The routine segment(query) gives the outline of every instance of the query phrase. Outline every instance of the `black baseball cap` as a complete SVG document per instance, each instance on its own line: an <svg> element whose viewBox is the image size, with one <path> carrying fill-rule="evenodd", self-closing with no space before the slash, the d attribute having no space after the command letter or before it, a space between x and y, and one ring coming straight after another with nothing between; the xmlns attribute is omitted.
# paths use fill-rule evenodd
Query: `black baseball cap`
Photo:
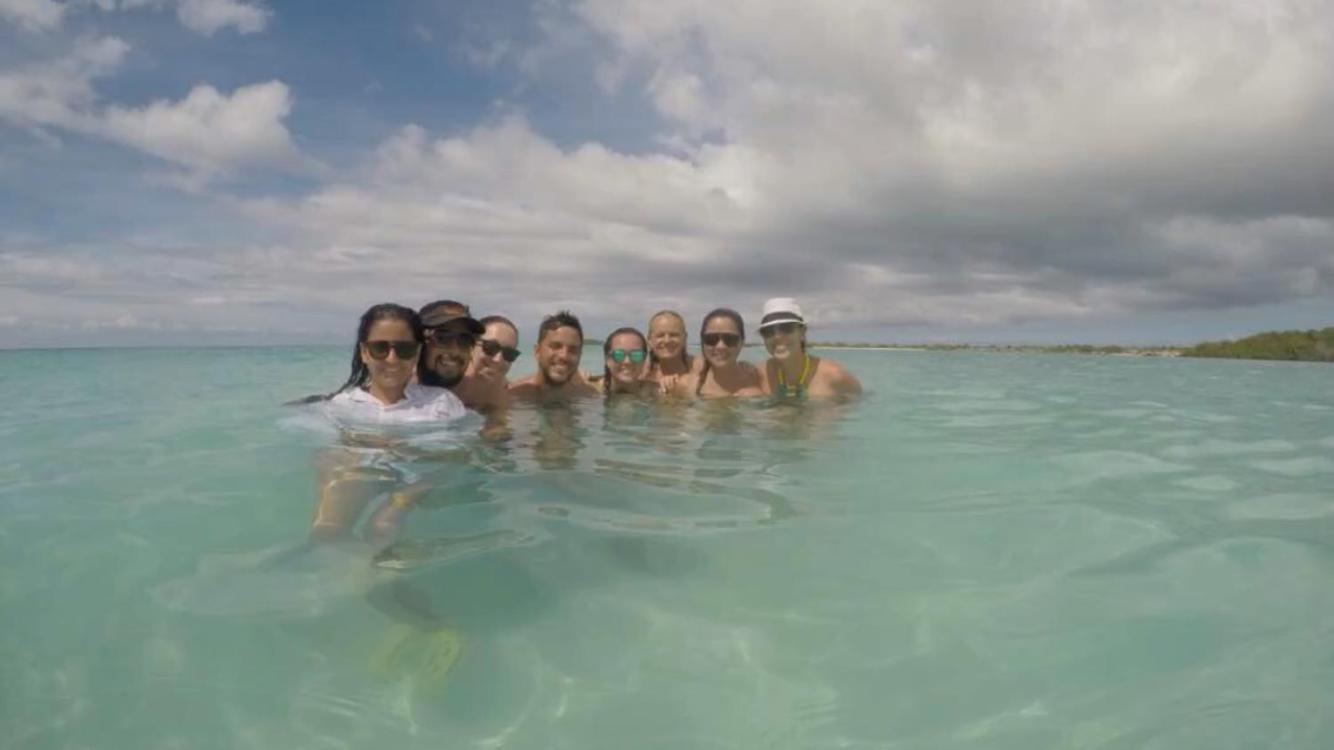
<svg viewBox="0 0 1334 750"><path fill-rule="evenodd" d="M422 323L425 328L440 328L450 325L459 327L475 335L482 335L486 328L477 320L471 317L470 310L467 305L451 300L438 300L423 306L419 312Z"/></svg>

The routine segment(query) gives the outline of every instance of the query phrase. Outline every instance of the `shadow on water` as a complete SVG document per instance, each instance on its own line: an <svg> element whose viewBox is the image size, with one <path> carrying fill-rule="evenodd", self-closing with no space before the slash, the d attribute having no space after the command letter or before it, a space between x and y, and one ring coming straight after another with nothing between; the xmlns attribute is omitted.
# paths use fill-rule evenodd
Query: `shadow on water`
<svg viewBox="0 0 1334 750"><path fill-rule="evenodd" d="M1250 519L1224 520L1177 529L1174 538L1123 553L1113 558L1073 571L1077 575L1101 576L1141 574L1180 554L1229 542L1261 540L1275 541L1298 545L1319 555L1329 567L1334 568L1334 515L1311 519Z"/></svg>

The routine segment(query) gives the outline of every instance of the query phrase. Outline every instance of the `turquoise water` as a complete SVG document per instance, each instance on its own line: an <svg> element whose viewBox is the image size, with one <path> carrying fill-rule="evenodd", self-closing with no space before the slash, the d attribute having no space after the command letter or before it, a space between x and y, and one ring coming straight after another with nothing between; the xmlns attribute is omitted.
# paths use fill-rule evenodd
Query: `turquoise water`
<svg viewBox="0 0 1334 750"><path fill-rule="evenodd" d="M854 409L614 406L516 415L511 440L492 445L470 437L438 460L403 459L440 486L404 526L407 539L450 539L441 555L401 573L370 566L368 551L347 544L283 559L305 537L315 495L312 456L324 439L279 402L342 382L347 352L342 349L0 351L0 381L11 395L0 424L0 747L19 748L1330 748L1334 739L1334 368L1318 365L1038 355L833 351L871 391ZM429 667L450 643L424 633L451 633L462 650L443 676Z"/></svg>

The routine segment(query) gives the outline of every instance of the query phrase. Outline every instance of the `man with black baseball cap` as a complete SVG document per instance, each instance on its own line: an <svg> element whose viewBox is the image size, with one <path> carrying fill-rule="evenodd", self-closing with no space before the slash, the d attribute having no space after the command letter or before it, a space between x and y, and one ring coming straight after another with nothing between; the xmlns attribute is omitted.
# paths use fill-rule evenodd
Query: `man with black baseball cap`
<svg viewBox="0 0 1334 750"><path fill-rule="evenodd" d="M771 394L781 397L796 398L838 396L851 396L861 393L860 382L835 361L820 357L811 357L806 350L806 321L801 308L794 298L787 297L768 299L764 304L759 330L770 357L766 363L766 385Z"/></svg>
<svg viewBox="0 0 1334 750"><path fill-rule="evenodd" d="M485 330L481 323L472 317L468 306L452 300L438 300L422 307L419 312L424 329L426 344L418 365L418 379L421 384L454 389L462 380L472 356L472 351L479 337Z"/></svg>

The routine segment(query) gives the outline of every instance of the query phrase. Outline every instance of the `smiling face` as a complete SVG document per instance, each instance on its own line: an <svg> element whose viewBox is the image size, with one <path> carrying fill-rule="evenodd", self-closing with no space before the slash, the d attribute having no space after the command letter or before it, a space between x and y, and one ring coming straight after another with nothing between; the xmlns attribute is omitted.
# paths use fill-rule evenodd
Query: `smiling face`
<svg viewBox="0 0 1334 750"><path fill-rule="evenodd" d="M648 336L650 349L658 361L671 361L683 355L687 341L684 323L678 316L668 313L662 313L650 320Z"/></svg>
<svg viewBox="0 0 1334 750"><path fill-rule="evenodd" d="M577 372L582 348L582 336L577 329L567 326L562 326L546 332L535 347L535 356L539 371L547 383L554 385L563 385Z"/></svg>
<svg viewBox="0 0 1334 750"><path fill-rule="evenodd" d="M439 382L433 384L448 388L458 384L462 380L472 356L472 350L475 340L464 324L447 324L439 328L427 329L426 334L425 361Z"/></svg>
<svg viewBox="0 0 1334 750"><path fill-rule="evenodd" d="M702 340L703 355L711 367L716 368L730 367L736 363L743 341L740 331L735 322L728 317L717 316L707 321L703 329Z"/></svg>
<svg viewBox="0 0 1334 750"><path fill-rule="evenodd" d="M608 342L608 353L605 358L606 369L613 381L620 386L633 387L643 374L646 364L646 358L641 356L644 350L644 341L638 336L627 332L614 335ZM613 356L619 350L624 354L618 362ZM638 356L639 362L633 359Z"/></svg>
<svg viewBox="0 0 1334 750"><path fill-rule="evenodd" d="M784 361L794 356L799 358L804 351L806 330L801 324L793 322L786 322L770 326L761 330L765 345L769 354L780 361Z"/></svg>
<svg viewBox="0 0 1334 750"><path fill-rule="evenodd" d="M367 367L370 374L369 383L371 387L387 393L401 393L411 378L416 366L418 343L408 322L398 318L384 318L371 323L366 339L359 347L361 360ZM413 349L412 357L400 358L397 349ZM384 349L388 343L387 355L381 359L373 355L374 351Z"/></svg>
<svg viewBox="0 0 1334 750"><path fill-rule="evenodd" d="M504 379L513 364L504 357L504 350L514 350L518 341L517 331L502 321L490 321L487 325L479 343L473 350L470 372L486 379ZM485 353L487 348L495 349L494 345L489 347L486 342L494 342L501 347L492 354Z"/></svg>

